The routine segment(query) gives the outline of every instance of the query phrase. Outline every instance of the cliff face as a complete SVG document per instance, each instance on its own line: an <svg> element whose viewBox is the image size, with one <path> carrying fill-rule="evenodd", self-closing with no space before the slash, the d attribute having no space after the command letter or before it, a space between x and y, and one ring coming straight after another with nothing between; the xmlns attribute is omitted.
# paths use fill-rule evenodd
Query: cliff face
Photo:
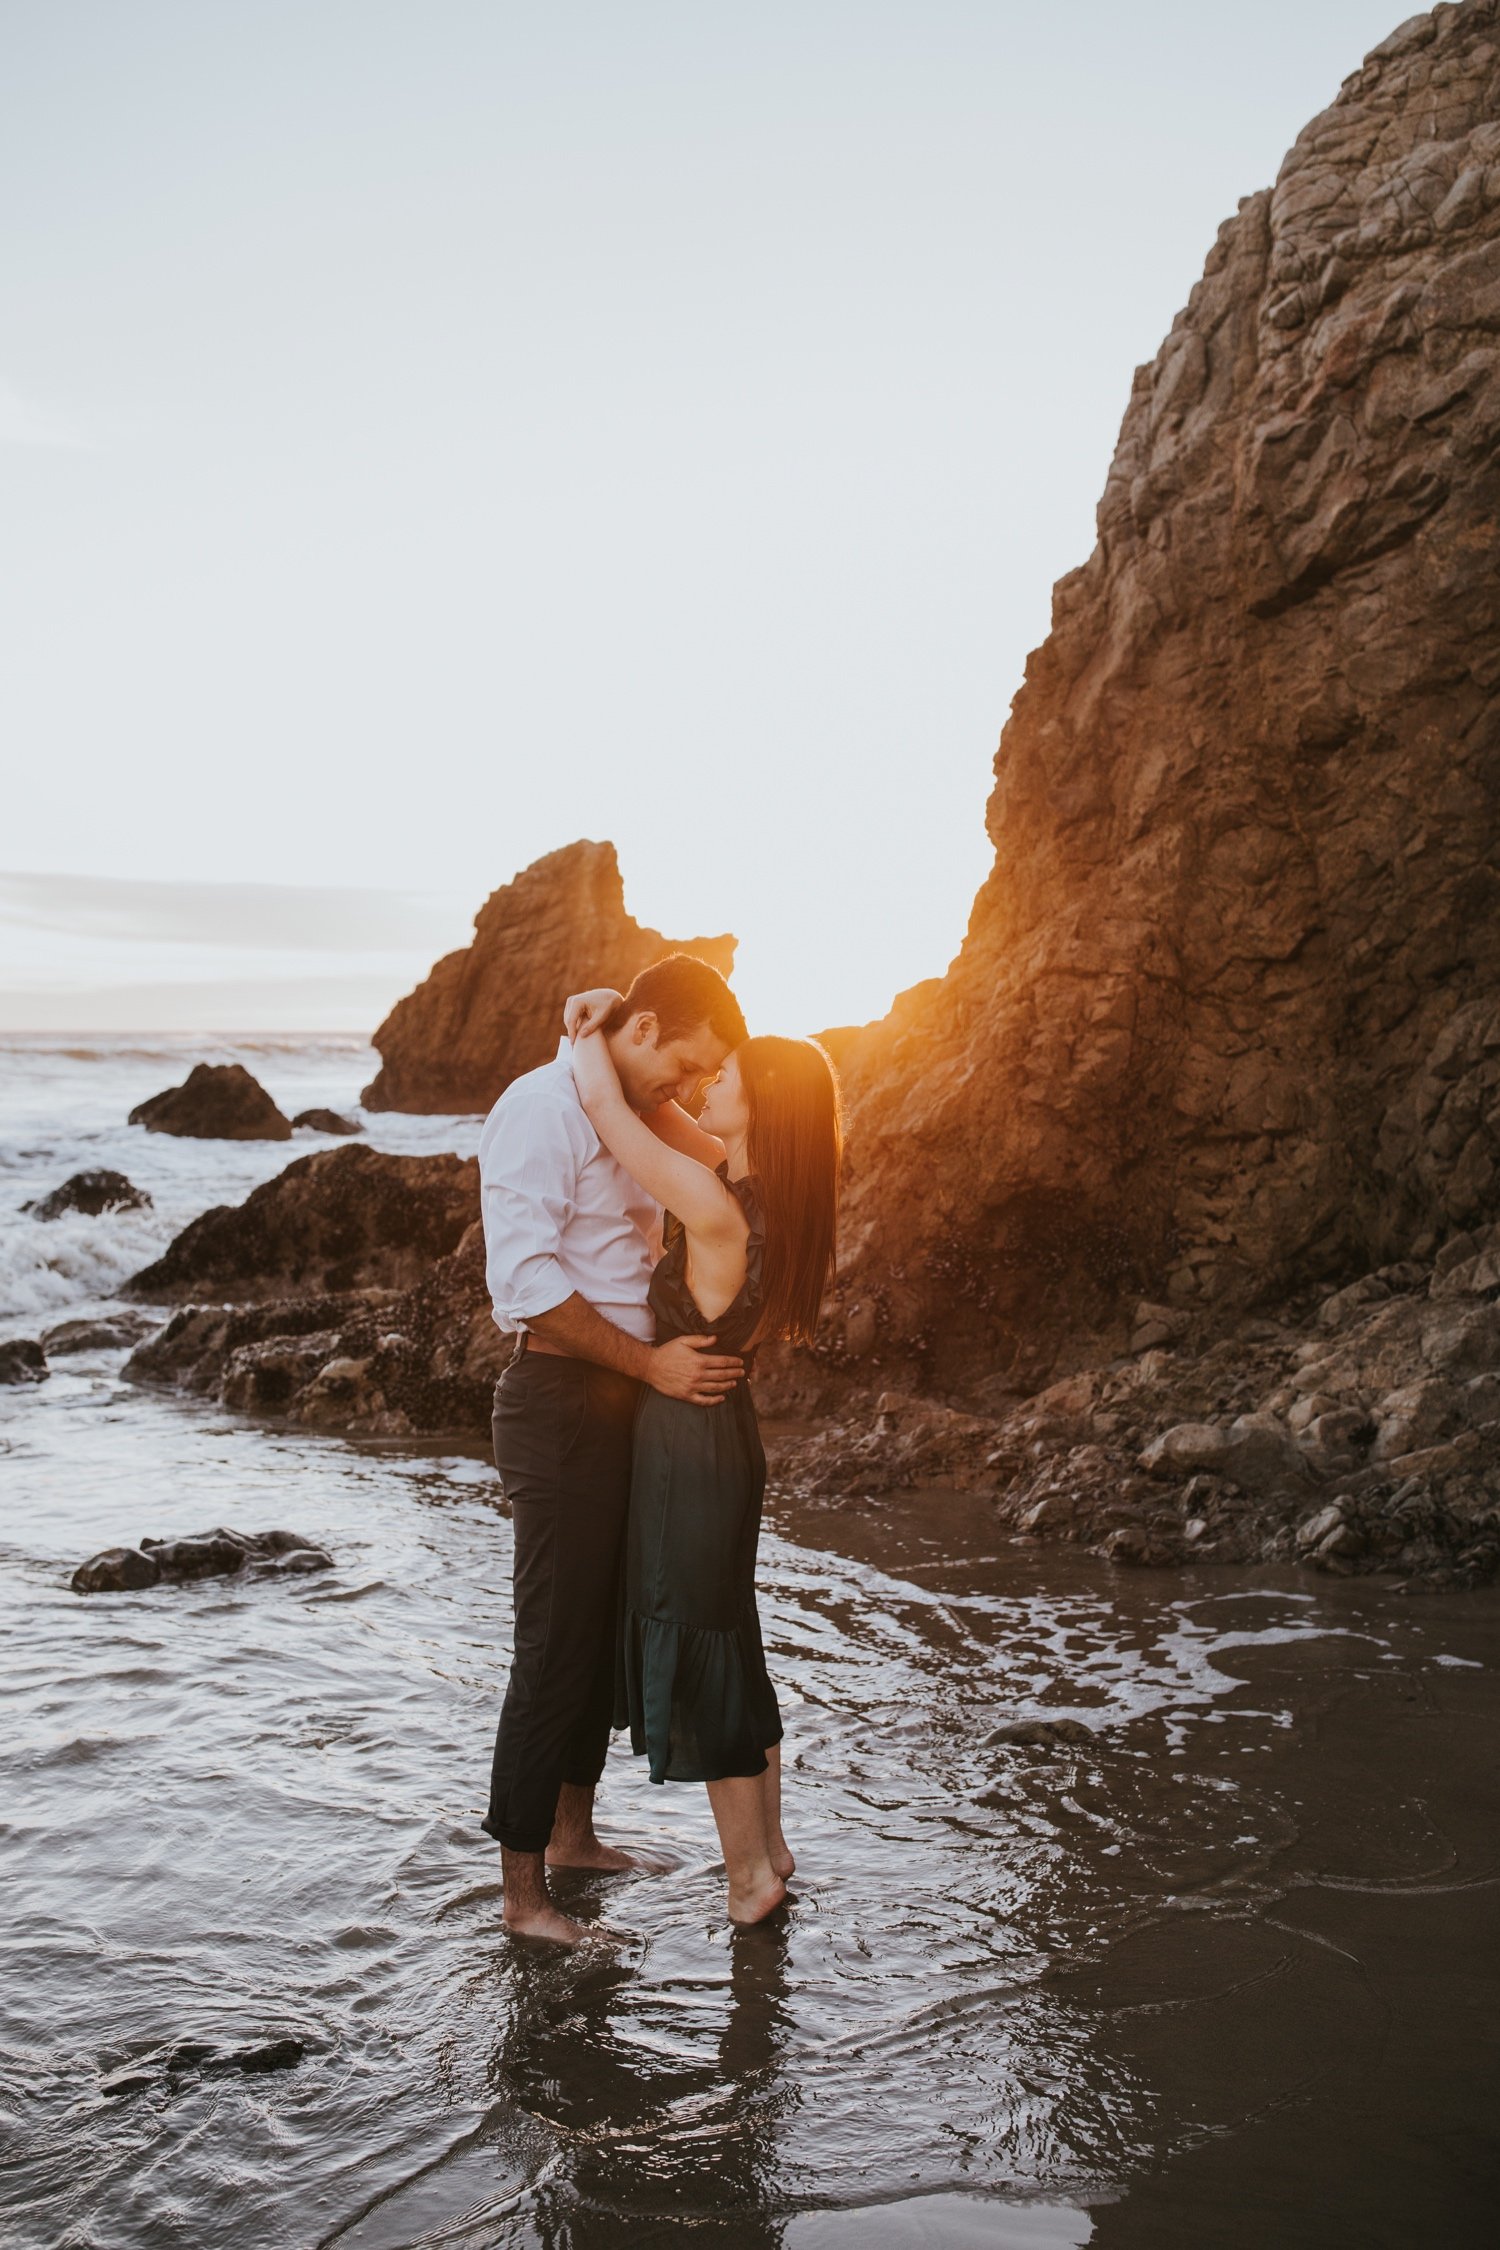
<svg viewBox="0 0 1500 2250"><path fill-rule="evenodd" d="M605 984L624 989L638 972L671 951L685 951L729 974L737 942L730 936L673 940L639 925L625 910L622 878L613 844L580 841L542 858L489 898L477 916L473 944L440 960L423 983L397 1005L373 1036L383 1066L362 1097L366 1108L442 1114L486 1111L514 1078L548 1060L556 1050L567 992Z"/></svg>
<svg viewBox="0 0 1500 2250"><path fill-rule="evenodd" d="M1241 203L1153 364L1137 372L1087 564L1057 585L1051 636L1033 656L1001 740L987 822L997 855L954 968L860 1037L845 1063L851 1125L844 1296L850 1354L913 1346L950 1382L1025 1360L1039 1331L1108 1337L1142 1290L1188 1310L1240 1307L1279 1289L1424 1250L1500 1208L1500 710L1500 5L1472 0L1414 20L1384 42L1297 140L1274 187Z"/></svg>

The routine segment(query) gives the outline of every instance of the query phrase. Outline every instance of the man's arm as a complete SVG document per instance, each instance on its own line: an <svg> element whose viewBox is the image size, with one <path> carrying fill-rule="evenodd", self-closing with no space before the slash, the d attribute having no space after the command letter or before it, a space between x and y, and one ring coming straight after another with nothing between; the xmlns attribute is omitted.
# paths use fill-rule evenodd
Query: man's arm
<svg viewBox="0 0 1500 2250"><path fill-rule="evenodd" d="M575 1292L555 1308L527 1316L527 1330L573 1355L619 1371L668 1395L699 1404L716 1404L736 1386L743 1372L742 1360L709 1352L715 1338L682 1336L662 1346L651 1346L624 1332Z"/></svg>

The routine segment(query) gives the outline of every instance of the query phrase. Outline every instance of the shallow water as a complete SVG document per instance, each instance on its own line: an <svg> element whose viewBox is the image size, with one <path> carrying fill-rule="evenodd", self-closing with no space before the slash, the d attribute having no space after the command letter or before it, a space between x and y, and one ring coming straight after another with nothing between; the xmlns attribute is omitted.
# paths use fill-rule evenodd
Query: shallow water
<svg viewBox="0 0 1500 2250"><path fill-rule="evenodd" d="M1412 1600L1391 1587L1261 1572L1138 1573L997 1542L984 1504L934 1493L854 1512L774 1511L764 1548L764 1622L788 1727L788 1831L801 1866L783 1925L731 1938L703 1793L650 1787L618 1744L603 1789L606 1828L661 1842L680 1863L666 1878L571 1879L570 1904L621 1934L615 1952L567 1958L515 1946L503 1934L493 1848L476 1828L507 1655L509 1530L487 1462L313 1440L121 1385L118 1352L62 1361L46 1386L0 1393L0 1615L6 1650L0 1772L5 1974L0 1987L0 2241L27 2246L390 2250L420 2243L574 2250L696 2241L743 2250L1075 2245L1121 2250L1487 2243L1494 2234L1499 1593ZM338 1562L324 1577L80 1599L66 1590L72 1564L106 1542L223 1522L324 1538ZM1019 1742L996 1731L1040 1720L1058 1732Z"/></svg>

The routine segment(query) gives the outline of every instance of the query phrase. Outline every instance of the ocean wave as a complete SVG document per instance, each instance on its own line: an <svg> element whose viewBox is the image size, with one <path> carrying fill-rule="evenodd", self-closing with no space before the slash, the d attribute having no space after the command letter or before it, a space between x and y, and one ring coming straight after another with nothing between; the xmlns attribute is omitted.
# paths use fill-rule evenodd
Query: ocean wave
<svg viewBox="0 0 1500 2250"><path fill-rule="evenodd" d="M159 1255L177 1230L172 1220L156 1212L123 1211L90 1218L74 1212L44 1223L25 1213L10 1217L0 1235L0 1322L11 1328L34 1324L91 1301L115 1298L128 1278Z"/></svg>

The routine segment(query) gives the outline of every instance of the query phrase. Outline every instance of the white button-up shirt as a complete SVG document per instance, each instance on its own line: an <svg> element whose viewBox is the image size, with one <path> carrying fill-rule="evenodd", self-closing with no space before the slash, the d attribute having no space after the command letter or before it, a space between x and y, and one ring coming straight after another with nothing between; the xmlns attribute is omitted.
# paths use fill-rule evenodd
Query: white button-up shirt
<svg viewBox="0 0 1500 2250"><path fill-rule="evenodd" d="M555 1060L517 1079L505 1091L487 1117L478 1146L488 1282L497 1326L510 1333L577 1293L619 1328L647 1343L654 1341L654 1322L646 1301L650 1275L661 1253L661 1208L604 1147L580 1103L573 1072L571 1045L563 1038Z"/></svg>

